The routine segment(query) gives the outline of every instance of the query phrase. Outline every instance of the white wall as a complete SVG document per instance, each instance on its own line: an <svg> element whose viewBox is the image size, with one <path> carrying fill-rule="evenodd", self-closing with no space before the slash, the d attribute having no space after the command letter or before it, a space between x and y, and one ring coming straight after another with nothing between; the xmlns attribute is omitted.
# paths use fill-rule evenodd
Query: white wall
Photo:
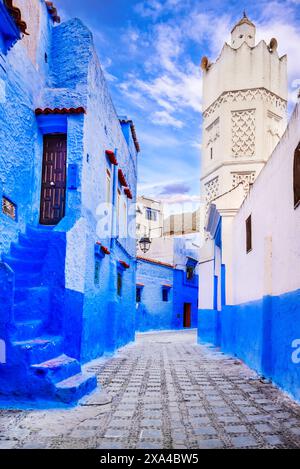
<svg viewBox="0 0 300 469"><path fill-rule="evenodd" d="M234 303L236 304L258 299L267 294L277 295L300 288L300 207L294 210L293 189L293 166L294 152L300 140L300 105L297 104L285 133L265 167L260 174L234 220L233 225L233 263ZM245 221L251 213L252 219L252 251L246 254L246 240Z"/></svg>

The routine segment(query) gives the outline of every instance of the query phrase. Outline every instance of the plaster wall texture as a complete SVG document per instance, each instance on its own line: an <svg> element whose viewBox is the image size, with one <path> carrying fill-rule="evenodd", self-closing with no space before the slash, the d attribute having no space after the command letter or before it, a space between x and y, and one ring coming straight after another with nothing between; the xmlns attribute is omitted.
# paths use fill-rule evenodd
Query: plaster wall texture
<svg viewBox="0 0 300 469"><path fill-rule="evenodd" d="M257 371L270 379L296 399L300 401L300 365L293 359L294 345L298 338L300 327L299 288L300 284L299 259L300 253L299 247L300 215L294 207L293 192L293 169L294 153L299 142L300 124L299 105L297 103L285 133L249 193L231 224L232 262L232 285L233 293L231 301L216 310L206 302L207 309L201 307L199 314L198 333L200 341L209 342L221 347L224 352L236 355ZM246 254L246 234L245 221L251 213L252 220L252 250ZM216 255L214 274L220 266L221 261ZM231 265L225 261L226 270ZM220 301L220 292L218 292L218 305Z"/></svg>
<svg viewBox="0 0 300 469"><path fill-rule="evenodd" d="M0 115L1 124L0 191L16 205L17 215L15 221L0 211L0 250L2 257L10 253L14 242L13 249L20 250L19 241L36 242L37 250L48 247L36 291L28 293L25 312L36 311L35 302L43 298L44 303L43 333L57 334L53 340L59 339L59 346L51 344L55 353L63 352L84 362L112 350L134 339L135 279L135 240L121 233L116 214L116 192L120 188L122 201L126 201L128 213L127 222L135 225L135 212L133 208L136 196L137 154L131 134L126 123L121 126L107 88L95 50L91 33L80 20L74 19L54 27L44 2L30 2L28 10L20 3L20 7L28 13L28 27L36 32L24 40L20 39L6 54L0 54L0 82L1 86ZM65 217L53 229L45 230L39 224L43 144L43 134L55 132L67 133L67 184ZM2 312L0 323L8 332L14 306L13 280L8 293L9 276L6 270L2 278L6 293L3 297L8 321ZM38 107L78 108L85 107L86 114L36 116L34 110ZM114 205L111 216L107 218L107 207L103 208L101 204L106 201L106 170L111 172L111 201ZM118 168L123 171L132 194L132 199L126 198L118 180ZM99 242L110 251L110 255L95 256L95 242ZM116 150L118 167L112 165L106 158L105 150ZM122 295L117 295L117 272L123 276ZM71 165L75 165L76 177L72 185L69 170ZM19 282L24 278L23 288L27 286L25 272L20 272ZM17 268L23 269L24 265L19 259ZM12 378L10 382L12 388L17 384ZM119 261L125 262L126 268Z"/></svg>
<svg viewBox="0 0 300 469"><path fill-rule="evenodd" d="M45 84L45 74L49 65L40 63L41 73L38 73L27 53L27 49L21 41L14 45L7 55L0 54L0 81L2 85L2 90L0 104L0 114L1 124L0 137L3 144L0 159L0 180L1 192L17 205L17 223L1 213L0 251L7 251L11 241L16 240L18 229L25 230L26 223L37 223L38 201L32 197L32 193L40 191L41 158L36 152L41 151L41 138L38 134L37 123L33 112L40 100ZM44 10L45 15L43 21L39 22L40 29L43 28L43 39L40 43L40 49L49 51L51 40L51 26L49 16Z"/></svg>
<svg viewBox="0 0 300 469"><path fill-rule="evenodd" d="M136 329L140 331L178 329L184 328L184 304L188 302L191 306L191 327L197 327L198 301L198 277L196 274L192 280L186 280L186 274L183 270L156 264L149 261L137 260L137 284L141 291L141 302L137 303L136 316ZM169 285L168 301L162 301L162 290L164 285Z"/></svg>
<svg viewBox="0 0 300 469"><path fill-rule="evenodd" d="M141 303L137 303L136 314L136 329L139 331L143 331L159 329L161 330L168 329L172 329L173 325L173 299L174 289L173 268L139 260L137 262L137 284L143 284L141 295ZM166 285L170 285L168 297L168 301L162 301L162 291L164 283Z"/></svg>
<svg viewBox="0 0 300 469"><path fill-rule="evenodd" d="M244 40L238 47L225 44L216 62L210 65L208 69L203 71L203 139L201 181L201 192L207 204L242 182L246 195L249 188L262 169L286 128L287 108L287 66L286 55L280 58L276 50L271 52L264 40L252 47ZM256 36L251 25L245 25L241 26L249 30L243 33L244 38L249 35ZM235 192L231 192L234 204ZM237 33L235 29L233 35Z"/></svg>
<svg viewBox="0 0 300 469"><path fill-rule="evenodd" d="M294 210L293 189L293 172L294 152L299 143L300 127L300 112L299 103L295 108L286 131L271 157L268 163L259 176L234 220L233 227L233 240L234 252L233 256L234 274L234 303L237 304L258 299L266 295L278 295L300 289L300 248L299 244L300 222L300 216L299 207ZM245 220L250 214L252 219L252 249L247 255L246 248ZM251 282L247 281L251 277Z"/></svg>
<svg viewBox="0 0 300 469"><path fill-rule="evenodd" d="M227 130L223 133L221 117L219 121L219 134L214 130L217 142L212 144L219 145L224 137L224 149L229 148L231 132L228 127L234 123L231 113L239 112L238 105L244 111L255 108L254 143L252 161L244 159L244 175L241 166L235 165L230 160L222 162L217 172L211 173L207 164L208 177L221 176L219 188L215 182L211 190L212 196L206 224L209 239L201 249L199 273L199 312L198 333L199 341L209 342L221 347L224 352L237 356L264 376L270 379L296 399L300 401L300 368L293 358L294 344L300 330L299 291L300 284L299 255L299 242L300 222L299 207L294 209L293 190L293 169L294 153L299 141L300 130L299 103L296 108L285 131L286 69L286 57L279 59L276 51L270 53L265 43L261 42L252 50L244 42L236 51L225 45L218 61L208 71L204 80L205 101L209 107L220 92L217 83L225 83L223 92L227 91L226 84L226 67L233 71L230 104L225 114ZM222 108L222 99L212 105L209 112L204 111L204 120L209 118L207 132ZM246 253L246 220L251 215L252 220L252 250ZM226 194L230 181L229 175L238 168L241 172L240 176L235 176L235 183L243 182ZM278 97L260 91L254 98L252 93L235 91L243 88L247 90L262 86ZM213 289L213 279L217 275L222 288ZM237 131L237 143L243 145L244 133ZM231 97L244 97L246 104L240 103ZM229 99L230 94L224 92L225 102ZM216 147L218 156L221 147ZM255 169L254 176L248 175ZM212 161L210 168L215 171ZM220 237L217 231L220 225ZM226 55L226 62L221 62ZM235 57L240 60L235 64ZM210 74L212 81L207 81Z"/></svg>

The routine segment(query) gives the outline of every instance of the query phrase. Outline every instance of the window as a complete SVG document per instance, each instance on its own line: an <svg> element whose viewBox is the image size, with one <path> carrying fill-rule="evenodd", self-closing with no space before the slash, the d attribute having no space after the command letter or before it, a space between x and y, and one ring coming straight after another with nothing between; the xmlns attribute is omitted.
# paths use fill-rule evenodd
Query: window
<svg viewBox="0 0 300 469"><path fill-rule="evenodd" d="M186 269L186 276L187 280L192 280L194 276L194 267L192 266L187 266Z"/></svg>
<svg viewBox="0 0 300 469"><path fill-rule="evenodd" d="M120 208L121 196L121 192L119 188L117 191L117 219L119 225L120 223Z"/></svg>
<svg viewBox="0 0 300 469"><path fill-rule="evenodd" d="M210 158L212 161L213 157L213 149L211 146L210 151Z"/></svg>
<svg viewBox="0 0 300 469"><path fill-rule="evenodd" d="M163 288L162 291L162 301L164 302L168 302L169 300L169 289L167 288Z"/></svg>
<svg viewBox="0 0 300 469"><path fill-rule="evenodd" d="M123 277L122 273L118 271L117 274L117 292L118 296L122 296L123 279Z"/></svg>
<svg viewBox="0 0 300 469"><path fill-rule="evenodd" d="M251 214L246 220L246 252L249 253L252 249L252 223Z"/></svg>
<svg viewBox="0 0 300 469"><path fill-rule="evenodd" d="M137 286L136 289L136 302L139 303L141 302L142 288L139 286Z"/></svg>
<svg viewBox="0 0 300 469"><path fill-rule="evenodd" d="M109 170L107 170L106 175L106 202L109 203L111 202L111 175Z"/></svg>
<svg viewBox="0 0 300 469"><path fill-rule="evenodd" d="M99 285L100 281L100 262L96 260L95 262L94 279L94 283L97 287Z"/></svg>
<svg viewBox="0 0 300 469"><path fill-rule="evenodd" d="M294 157L293 180L294 192L294 208L297 208L300 204L300 142L295 150Z"/></svg>
<svg viewBox="0 0 300 469"><path fill-rule="evenodd" d="M119 237L122 238L126 238L127 236L127 200L126 195L122 194L120 190L118 190L117 211L118 227Z"/></svg>
<svg viewBox="0 0 300 469"><path fill-rule="evenodd" d="M4 196L2 198L2 213L9 217L10 218L16 221L17 219L17 206L9 199Z"/></svg>
<svg viewBox="0 0 300 469"><path fill-rule="evenodd" d="M146 219L150 221L157 221L157 211L150 208L146 208Z"/></svg>
<svg viewBox="0 0 300 469"><path fill-rule="evenodd" d="M123 195L122 208L122 224L123 228L122 233L125 238L127 234L127 200Z"/></svg>

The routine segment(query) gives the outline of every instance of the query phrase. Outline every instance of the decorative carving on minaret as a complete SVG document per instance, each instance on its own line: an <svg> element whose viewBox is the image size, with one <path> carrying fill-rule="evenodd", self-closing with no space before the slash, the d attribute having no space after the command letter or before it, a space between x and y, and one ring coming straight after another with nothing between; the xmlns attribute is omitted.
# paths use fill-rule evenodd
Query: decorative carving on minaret
<svg viewBox="0 0 300 469"><path fill-rule="evenodd" d="M232 172L232 187L234 188L241 184L243 185L243 188L246 195L249 191L250 185L254 183L255 177L255 171L252 172L248 171L240 171L238 172Z"/></svg>
<svg viewBox="0 0 300 469"><path fill-rule="evenodd" d="M220 134L220 126L219 124L220 122L218 117L215 121L206 128L207 134L207 146L209 146L211 145L219 138Z"/></svg>
<svg viewBox="0 0 300 469"><path fill-rule="evenodd" d="M220 177L216 176L205 184L206 202L209 203L219 195L219 178Z"/></svg>
<svg viewBox="0 0 300 469"><path fill-rule="evenodd" d="M232 156L237 157L250 157L254 156L255 152L255 109L250 109L246 110L233 111L231 112L232 134Z"/></svg>
<svg viewBox="0 0 300 469"><path fill-rule="evenodd" d="M257 99L262 100L271 104L278 108L281 111L285 111L287 107L287 101L281 98L273 93L269 91L264 88L252 88L254 89L241 90L224 92L221 96L208 107L203 113L203 117L206 118L210 117L222 104L228 103L232 103L242 101L253 101Z"/></svg>

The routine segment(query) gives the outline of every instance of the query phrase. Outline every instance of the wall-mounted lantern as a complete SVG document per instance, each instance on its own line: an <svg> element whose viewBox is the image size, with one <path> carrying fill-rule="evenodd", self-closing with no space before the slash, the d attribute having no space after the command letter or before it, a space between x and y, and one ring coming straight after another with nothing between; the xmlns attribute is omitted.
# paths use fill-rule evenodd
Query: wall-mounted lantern
<svg viewBox="0 0 300 469"><path fill-rule="evenodd" d="M139 245L142 252L145 253L149 251L151 245L151 241L149 237L142 237L139 242Z"/></svg>

